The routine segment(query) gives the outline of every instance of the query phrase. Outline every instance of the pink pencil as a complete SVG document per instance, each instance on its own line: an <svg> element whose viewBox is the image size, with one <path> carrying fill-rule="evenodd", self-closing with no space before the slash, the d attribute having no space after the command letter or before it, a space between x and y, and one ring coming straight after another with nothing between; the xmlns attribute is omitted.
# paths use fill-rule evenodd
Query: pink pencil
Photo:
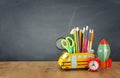
<svg viewBox="0 0 120 78"><path fill-rule="evenodd" d="M84 49L84 50L82 51L87 52L87 46L88 42L87 38L88 32L88 26L86 26L85 35L84 47L83 45Z"/></svg>

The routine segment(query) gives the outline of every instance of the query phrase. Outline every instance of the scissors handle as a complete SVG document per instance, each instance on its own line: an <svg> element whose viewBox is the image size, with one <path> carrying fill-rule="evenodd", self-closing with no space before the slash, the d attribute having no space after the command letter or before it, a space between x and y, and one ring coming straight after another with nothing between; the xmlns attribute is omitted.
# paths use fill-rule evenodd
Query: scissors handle
<svg viewBox="0 0 120 78"><path fill-rule="evenodd" d="M61 43L64 48L69 52L67 53L72 53L74 45L74 42L72 38L68 36L66 38L61 40Z"/></svg>
<svg viewBox="0 0 120 78"><path fill-rule="evenodd" d="M66 49L68 50L68 43L66 39L62 39L61 42L62 46Z"/></svg>
<svg viewBox="0 0 120 78"><path fill-rule="evenodd" d="M67 36L66 39L68 41L68 45L70 48L74 47L74 41L71 37Z"/></svg>

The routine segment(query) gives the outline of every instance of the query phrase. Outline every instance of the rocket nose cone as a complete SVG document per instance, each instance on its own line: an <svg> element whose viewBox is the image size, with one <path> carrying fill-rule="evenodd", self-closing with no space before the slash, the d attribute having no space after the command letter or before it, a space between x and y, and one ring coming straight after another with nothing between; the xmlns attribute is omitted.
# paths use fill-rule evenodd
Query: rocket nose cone
<svg viewBox="0 0 120 78"><path fill-rule="evenodd" d="M103 39L102 39L100 43L101 44L108 44L107 40Z"/></svg>

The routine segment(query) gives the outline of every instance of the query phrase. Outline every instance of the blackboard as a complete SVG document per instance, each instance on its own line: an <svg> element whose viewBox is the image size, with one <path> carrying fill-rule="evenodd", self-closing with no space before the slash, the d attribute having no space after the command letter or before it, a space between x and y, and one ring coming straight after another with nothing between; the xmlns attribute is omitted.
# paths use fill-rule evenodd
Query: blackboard
<svg viewBox="0 0 120 78"><path fill-rule="evenodd" d="M99 42L104 38L105 39L109 42L111 49L111 53L110 58L115 61L119 61L120 59L120 7L120 1L118 0L0 0L0 60L3 61L13 61L11 60L17 61L28 60L26 61L39 60L45 60L43 61L52 60L58 60L59 56L61 55L63 51L56 48L56 42L57 38L66 36L74 26L77 26L81 28L87 25L95 30L95 38L93 43L93 47L96 55L96 53Z"/></svg>

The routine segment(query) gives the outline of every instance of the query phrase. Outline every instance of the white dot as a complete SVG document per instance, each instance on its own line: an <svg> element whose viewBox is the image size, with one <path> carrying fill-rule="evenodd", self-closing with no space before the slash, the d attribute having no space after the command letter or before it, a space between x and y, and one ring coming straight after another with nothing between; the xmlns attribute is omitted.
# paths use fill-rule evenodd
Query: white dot
<svg viewBox="0 0 120 78"><path fill-rule="evenodd" d="M106 49L105 48L105 52L108 52L110 50Z"/></svg>
<svg viewBox="0 0 120 78"><path fill-rule="evenodd" d="M99 51L101 54L102 50L102 49L100 49Z"/></svg>

